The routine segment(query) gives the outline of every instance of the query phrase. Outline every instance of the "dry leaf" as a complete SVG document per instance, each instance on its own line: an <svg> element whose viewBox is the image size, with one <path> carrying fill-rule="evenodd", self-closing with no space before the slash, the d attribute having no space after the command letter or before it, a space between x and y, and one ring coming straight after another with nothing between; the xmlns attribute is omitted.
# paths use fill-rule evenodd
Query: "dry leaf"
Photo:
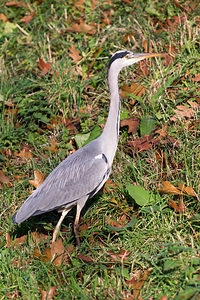
<svg viewBox="0 0 200 300"><path fill-rule="evenodd" d="M47 240L49 240L50 237L49 236L42 233L32 232L31 231L31 236L34 241L38 244L42 241Z"/></svg>
<svg viewBox="0 0 200 300"><path fill-rule="evenodd" d="M32 20L33 16L34 15L27 15L29 16L25 16L19 20L22 22L24 22L25 26L26 25Z"/></svg>
<svg viewBox="0 0 200 300"><path fill-rule="evenodd" d="M178 105L180 106L177 106L175 110L174 109L175 114L171 119L172 121L176 121L178 119L189 118L189 119L193 117L194 116L194 112L193 108L189 108L183 105Z"/></svg>
<svg viewBox="0 0 200 300"><path fill-rule="evenodd" d="M28 7L28 4L26 4L20 1L12 1L10 2L5 2L7 3L4 5L8 6L13 6L24 7Z"/></svg>
<svg viewBox="0 0 200 300"><path fill-rule="evenodd" d="M87 256L80 253L79 252L78 257L85 262L90 263L94 263L95 261L91 258Z"/></svg>
<svg viewBox="0 0 200 300"><path fill-rule="evenodd" d="M158 189L158 191L164 193L168 194L181 195L185 195L185 193L184 193L180 190L177 188L172 184L168 181L163 181L161 182L162 184L162 188Z"/></svg>
<svg viewBox="0 0 200 300"><path fill-rule="evenodd" d="M79 24L77 23L72 23L71 27L68 27L66 30L70 32L83 33L90 34L92 35L96 33L96 29L97 25L95 24L91 24L89 25L87 24L82 20L81 19Z"/></svg>
<svg viewBox="0 0 200 300"><path fill-rule="evenodd" d="M75 248L71 248L65 249L61 238L60 238L52 244L50 248L48 246L45 250L45 253L43 254L36 248L34 249L34 253L33 255L34 257L42 260L48 262L50 261L51 262L56 266L60 266L63 260L67 261L68 260L68 256L67 259L64 255L65 251L67 252L67 257L69 253L69 252L73 250Z"/></svg>
<svg viewBox="0 0 200 300"><path fill-rule="evenodd" d="M85 0L73 0L73 2L74 6L80 10L81 11L85 10L84 9L84 6Z"/></svg>
<svg viewBox="0 0 200 300"><path fill-rule="evenodd" d="M173 208L175 212L185 213L186 212L186 208L183 202L183 200L179 200L179 205L176 204L176 202L170 199L168 203L169 206Z"/></svg>
<svg viewBox="0 0 200 300"><path fill-rule="evenodd" d="M1 182L6 185L9 185L10 184L10 180L9 179L1 169L0 172L0 182Z"/></svg>
<svg viewBox="0 0 200 300"><path fill-rule="evenodd" d="M29 183L35 187L36 188L38 188L43 182L45 178L45 172L43 175L39 170L35 170L34 173L34 180L29 180Z"/></svg>
<svg viewBox="0 0 200 300"><path fill-rule="evenodd" d="M52 63L48 62L49 63L45 63L43 59L39 58L39 64L36 65L40 68L41 72L41 75L45 75L50 72L50 74L53 74L53 70L50 71L50 70Z"/></svg>
<svg viewBox="0 0 200 300"><path fill-rule="evenodd" d="M11 245L11 237L9 231L6 235L6 241L7 247L10 247Z"/></svg>
<svg viewBox="0 0 200 300"><path fill-rule="evenodd" d="M127 284L131 285L131 287L133 290L133 296L134 298L132 299L138 299L140 292L151 271L149 268L147 271L146 269L142 275L142 272L139 270L136 275L132 277L130 281L126 281Z"/></svg>
<svg viewBox="0 0 200 300"><path fill-rule="evenodd" d="M111 261L115 262L116 261L125 261L129 260L127 258L130 254L130 252L126 251L122 249L121 248L121 252L119 253L115 253L112 251L107 252L107 253L112 259Z"/></svg>
<svg viewBox="0 0 200 300"><path fill-rule="evenodd" d="M131 85L126 85L126 84L121 87L120 89L120 93L121 97L126 98L127 98L127 93L128 95L129 96L134 95L132 96L142 97L145 93L146 89L143 85L139 85L133 82L131 82Z"/></svg>
<svg viewBox="0 0 200 300"><path fill-rule="evenodd" d="M7 19L7 17L2 13L0 13L0 20L4 21L2 22L5 23Z"/></svg>
<svg viewBox="0 0 200 300"><path fill-rule="evenodd" d="M69 52L69 56L76 62L78 62L83 58L79 55L80 51L76 49L74 45L72 44L71 48L69 49L71 52L70 54Z"/></svg>
<svg viewBox="0 0 200 300"><path fill-rule="evenodd" d="M190 187L187 187L183 184L180 182L178 182L178 188L182 191L186 193L190 196L192 196L196 197L196 194L193 188L189 186Z"/></svg>
<svg viewBox="0 0 200 300"><path fill-rule="evenodd" d="M142 44L143 50L144 48L144 53L147 53L148 51L148 40L143 40ZM151 51L150 50L150 52L151 52Z"/></svg>
<svg viewBox="0 0 200 300"><path fill-rule="evenodd" d="M120 124L121 127L128 126L128 133L130 133L135 134L137 131L138 127L140 123L140 122L139 118L135 117L131 117L129 118L123 119Z"/></svg>
<svg viewBox="0 0 200 300"><path fill-rule="evenodd" d="M56 292L57 286L53 286L55 287L51 287L48 291L45 291L40 288L41 298L41 300L50 300L54 299L52 297L56 295Z"/></svg>
<svg viewBox="0 0 200 300"><path fill-rule="evenodd" d="M134 32L130 32L130 33L124 36L123 41L124 43L129 42L131 42L133 40L134 42Z"/></svg>
<svg viewBox="0 0 200 300"><path fill-rule="evenodd" d="M58 152L58 146L57 141L53 140L50 140L51 145L49 146L45 146L45 149L51 151L49 152L54 153Z"/></svg>
<svg viewBox="0 0 200 300"><path fill-rule="evenodd" d="M194 80L192 81L199 82L200 80L200 74L195 74L195 77L191 79Z"/></svg>
<svg viewBox="0 0 200 300"><path fill-rule="evenodd" d="M23 159L28 159L32 158L31 151L32 150L27 147L24 147L19 154L18 152L17 154L17 151L14 152L14 156L15 155L22 158Z"/></svg>

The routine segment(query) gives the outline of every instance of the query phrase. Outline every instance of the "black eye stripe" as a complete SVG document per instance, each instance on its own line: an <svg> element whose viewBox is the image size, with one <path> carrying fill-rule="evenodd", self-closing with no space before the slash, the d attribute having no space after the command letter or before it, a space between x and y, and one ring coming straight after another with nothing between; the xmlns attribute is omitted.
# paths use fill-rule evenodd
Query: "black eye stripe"
<svg viewBox="0 0 200 300"><path fill-rule="evenodd" d="M110 60L109 63L108 69L109 68L110 68L111 65L116 59L121 58L122 58L131 52L127 51L122 51L124 52L119 52L113 55Z"/></svg>

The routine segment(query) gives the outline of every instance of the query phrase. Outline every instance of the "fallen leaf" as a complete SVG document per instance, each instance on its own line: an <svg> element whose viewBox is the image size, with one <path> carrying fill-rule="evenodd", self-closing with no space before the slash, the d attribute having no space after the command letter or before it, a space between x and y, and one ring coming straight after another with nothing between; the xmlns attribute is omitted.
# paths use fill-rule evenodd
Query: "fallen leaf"
<svg viewBox="0 0 200 300"><path fill-rule="evenodd" d="M51 262L53 259L53 264L56 265L60 266L62 262L64 253L65 252L65 248L64 246L61 238L58 239L58 240L54 242L51 246Z"/></svg>
<svg viewBox="0 0 200 300"><path fill-rule="evenodd" d="M22 22L24 22L25 26L26 25L33 19L33 15L27 15L29 16L25 16L19 20Z"/></svg>
<svg viewBox="0 0 200 300"><path fill-rule="evenodd" d="M153 141L153 136L151 135L146 135L144 136L139 138L132 141L130 141L127 143L127 147L128 146L134 149L138 149L140 151L145 151L151 149L152 149L152 143L149 143Z"/></svg>
<svg viewBox="0 0 200 300"><path fill-rule="evenodd" d="M30 148L25 146L21 151L20 153L17 153L17 151L14 152L14 156L15 155L22 158L22 159L26 159L24 160L32 158L31 150Z"/></svg>
<svg viewBox="0 0 200 300"><path fill-rule="evenodd" d="M31 236L34 241L38 244L42 241L44 242L44 240L49 240L50 237L49 236L42 233L35 232L31 232Z"/></svg>
<svg viewBox="0 0 200 300"><path fill-rule="evenodd" d="M0 182L1 182L6 186L10 186L10 180L1 169L0 171Z"/></svg>
<svg viewBox="0 0 200 300"><path fill-rule="evenodd" d="M183 202L184 201L180 199L179 201L179 205L176 204L176 202L170 199L168 203L169 206L173 208L175 212L185 213L186 212L186 208Z"/></svg>
<svg viewBox="0 0 200 300"><path fill-rule="evenodd" d="M112 251L108 251L107 254L112 258L112 262L115 262L122 261L120 262L125 261L129 260L126 258L131 254L129 253L131 252L127 251L124 250L122 248L120 253L115 253Z"/></svg>
<svg viewBox="0 0 200 300"><path fill-rule="evenodd" d="M148 53L149 51L148 50L148 46L149 42L146 38L146 40L143 40L142 44L143 50L144 48L144 53ZM151 52L151 51L150 50L150 52Z"/></svg>
<svg viewBox="0 0 200 300"><path fill-rule="evenodd" d="M195 77L191 79L194 80L192 81L199 82L200 80L200 74L195 74Z"/></svg>
<svg viewBox="0 0 200 300"><path fill-rule="evenodd" d="M196 197L196 194L193 188L189 186L190 187L187 187L183 184L180 182L178 182L178 188L182 191L186 193L190 196L192 196Z"/></svg>
<svg viewBox="0 0 200 300"><path fill-rule="evenodd" d="M129 118L123 119L120 124L121 127L128 126L128 133L130 133L135 134L137 131L138 127L140 123L140 122L139 118L135 117L131 117Z"/></svg>
<svg viewBox="0 0 200 300"><path fill-rule="evenodd" d="M57 286L53 286L55 287L51 287L48 291L45 291L40 288L41 298L41 300L50 300L54 299L52 297L56 295L56 292Z"/></svg>
<svg viewBox="0 0 200 300"><path fill-rule="evenodd" d="M151 271L152 270L148 269L144 271L144 273L140 272L142 271L140 269L138 273L131 278L131 280L125 282L129 285L131 285L131 287L133 290L133 299L138 299L140 292Z"/></svg>
<svg viewBox="0 0 200 300"><path fill-rule="evenodd" d="M165 295L161 297L160 300L167 300L169 298Z"/></svg>
<svg viewBox="0 0 200 300"><path fill-rule="evenodd" d="M130 33L124 36L123 41L124 43L129 42L130 44L130 42L135 40L134 36L135 32L130 32Z"/></svg>
<svg viewBox="0 0 200 300"><path fill-rule="evenodd" d="M121 97L126 98L127 98L127 94L129 96L134 95L132 96L142 97L145 93L146 89L143 85L139 85L134 82L131 82L131 85L126 85L128 84L123 85L120 89L120 93Z"/></svg>
<svg viewBox="0 0 200 300"><path fill-rule="evenodd" d="M58 152L58 146L57 141L53 140L50 140L51 145L49 146L45 146L45 149L51 151L49 152L54 153Z"/></svg>
<svg viewBox="0 0 200 300"><path fill-rule="evenodd" d="M80 54L80 51L76 49L76 47L72 44L71 48L69 49L71 53L69 53L69 55L75 62L79 62L82 58L79 54Z"/></svg>
<svg viewBox="0 0 200 300"><path fill-rule="evenodd" d="M189 119L193 117L194 116L194 112L193 108L189 108L189 107L182 105L178 105L180 106L177 106L175 110L174 109L175 114L171 119L172 121L176 121L178 119L189 118Z"/></svg>
<svg viewBox="0 0 200 300"><path fill-rule="evenodd" d="M109 25L111 24L111 19L113 14L113 10L111 8L111 10L104 12L102 12L103 16L102 21L104 24Z"/></svg>
<svg viewBox="0 0 200 300"><path fill-rule="evenodd" d="M66 30L70 32L85 33L90 34L92 35L96 33L96 29L97 25L95 24L86 24L82 19L78 22L80 23L72 23L71 27L68 27Z"/></svg>
<svg viewBox="0 0 200 300"><path fill-rule="evenodd" d="M48 62L49 63L45 63L45 61L43 59L39 58L39 63L36 63L36 65L40 70L40 75L43 76L47 74L51 74L52 75L54 74L54 70L52 69L51 68L52 63Z"/></svg>
<svg viewBox="0 0 200 300"><path fill-rule="evenodd" d="M85 262L92 263L96 262L91 258L87 256L80 253L79 252L78 257Z"/></svg>
<svg viewBox="0 0 200 300"><path fill-rule="evenodd" d="M35 170L34 173L34 180L29 180L29 183L35 187L36 188L38 188L43 182L45 178L45 172L43 175L39 170Z"/></svg>
<svg viewBox="0 0 200 300"><path fill-rule="evenodd" d="M65 249L61 238L60 238L52 244L51 243L51 247L49 247L45 248L45 251L43 255L37 247L36 249L35 247L33 256L36 258L46 262L50 262L54 264L52 265L59 266L61 265L63 260L68 261L68 256L69 252L73 250L74 248ZM65 252L67 253L67 257L64 256Z"/></svg>
<svg viewBox="0 0 200 300"><path fill-rule="evenodd" d="M73 5L81 11L85 10L84 9L85 0L73 0Z"/></svg>
<svg viewBox="0 0 200 300"><path fill-rule="evenodd" d="M9 231L6 235L6 241L7 247L11 247L11 237Z"/></svg>
<svg viewBox="0 0 200 300"><path fill-rule="evenodd" d="M7 17L2 13L0 13L0 20L4 21L2 22L5 23L7 19Z"/></svg>
<svg viewBox="0 0 200 300"><path fill-rule="evenodd" d="M12 1L10 2L5 2L7 3L4 5L8 6L13 6L24 7L28 7L28 4L26 4L20 1Z"/></svg>
<svg viewBox="0 0 200 300"><path fill-rule="evenodd" d="M162 183L162 188L158 189L159 192L168 194L181 195L185 195L185 193L184 193L180 190L177 188L172 184L168 181L164 181L160 182Z"/></svg>

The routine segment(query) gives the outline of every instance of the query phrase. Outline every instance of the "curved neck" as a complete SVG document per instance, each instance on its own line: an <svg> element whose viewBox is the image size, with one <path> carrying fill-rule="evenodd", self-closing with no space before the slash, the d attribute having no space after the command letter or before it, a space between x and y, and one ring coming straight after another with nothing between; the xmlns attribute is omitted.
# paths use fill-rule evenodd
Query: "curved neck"
<svg viewBox="0 0 200 300"><path fill-rule="evenodd" d="M111 165L117 148L119 132L120 115L120 111L121 105L119 92L118 81L118 77L119 71L114 68L113 70L112 65L108 72L108 81L110 92L110 99L111 97L109 112L107 120L103 131L101 137L102 138L103 150L107 158L110 165Z"/></svg>

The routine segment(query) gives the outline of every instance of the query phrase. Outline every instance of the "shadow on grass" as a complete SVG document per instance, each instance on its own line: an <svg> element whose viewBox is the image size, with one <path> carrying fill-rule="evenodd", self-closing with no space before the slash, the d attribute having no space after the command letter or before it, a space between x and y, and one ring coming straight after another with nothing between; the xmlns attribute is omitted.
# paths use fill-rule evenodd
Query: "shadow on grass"
<svg viewBox="0 0 200 300"><path fill-rule="evenodd" d="M38 233L42 233L46 235L51 235L52 237L53 231L54 229L59 220L61 213L59 213L55 210L50 212L42 214L37 216L31 217L22 223L20 224L16 224L14 228L14 230L11 234L12 239L21 237L28 234L28 232L33 232L37 231ZM76 213L76 206L74 206L70 211L63 221L60 230L62 232L68 232L68 237L70 242L75 244L76 243L75 236L73 230L73 224L75 219ZM102 192L99 192L98 194L88 200L81 213L81 216L84 216L87 211L100 199ZM68 230L65 229L68 228Z"/></svg>

